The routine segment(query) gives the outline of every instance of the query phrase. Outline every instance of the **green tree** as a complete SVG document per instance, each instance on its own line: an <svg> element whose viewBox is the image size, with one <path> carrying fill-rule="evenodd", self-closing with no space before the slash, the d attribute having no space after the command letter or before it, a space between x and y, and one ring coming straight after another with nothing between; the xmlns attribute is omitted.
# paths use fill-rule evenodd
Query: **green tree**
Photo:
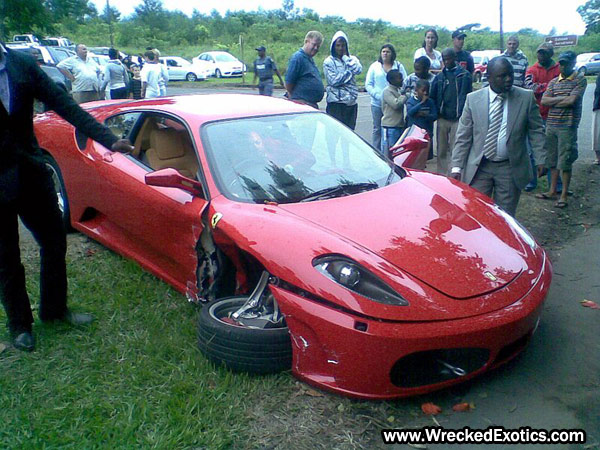
<svg viewBox="0 0 600 450"><path fill-rule="evenodd" d="M586 34L600 31L600 0L588 0L586 3L578 7L577 11L581 16L586 25Z"/></svg>
<svg viewBox="0 0 600 450"><path fill-rule="evenodd" d="M121 15L118 9L112 6L106 5L103 10L103 12L101 16L100 17L101 20L107 23L113 22L118 22L120 19Z"/></svg>
<svg viewBox="0 0 600 450"><path fill-rule="evenodd" d="M146 26L154 30L162 30L166 28L166 24L164 20L165 16L165 12L162 0L143 0L135 9L134 16L133 14L134 19L140 22Z"/></svg>
<svg viewBox="0 0 600 450"><path fill-rule="evenodd" d="M59 22L68 18L82 24L86 18L95 17L98 15L97 10L94 5L87 0L44 0L44 6L49 10L55 21Z"/></svg>
<svg viewBox="0 0 600 450"><path fill-rule="evenodd" d="M50 31L53 29L51 20L47 15L42 0L0 0L0 38L7 39L13 34L23 33L27 33L38 30L43 31Z"/></svg>
<svg viewBox="0 0 600 450"><path fill-rule="evenodd" d="M283 0L282 4L282 8L283 14L285 19L290 20L294 20L298 17L299 13L298 9L294 7L294 0Z"/></svg>

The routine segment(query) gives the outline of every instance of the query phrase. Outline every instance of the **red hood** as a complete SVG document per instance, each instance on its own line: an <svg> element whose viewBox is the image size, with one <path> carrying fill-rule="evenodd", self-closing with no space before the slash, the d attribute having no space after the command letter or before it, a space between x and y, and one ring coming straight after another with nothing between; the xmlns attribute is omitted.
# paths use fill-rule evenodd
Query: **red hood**
<svg viewBox="0 0 600 450"><path fill-rule="evenodd" d="M495 209L487 205L483 195L445 177L412 171L405 179L387 187L341 198L297 204L259 205L232 202L221 196L212 200L209 214L222 213L223 217L213 231L218 245L226 245L230 242L256 257L273 275L342 307L370 317L404 321L441 320L473 316L502 309L524 296L531 288L543 266L543 251L527 245L515 227L508 224ZM312 265L313 258L327 254L344 254L371 271L408 300L410 306L390 306L369 300L332 282L317 272Z"/></svg>
<svg viewBox="0 0 600 450"><path fill-rule="evenodd" d="M478 218L465 212L463 204L459 206L410 176L400 182L384 188L356 195L323 201L280 206L281 208L323 227L374 253L400 269L448 296L458 299L464 299L482 295L498 289L512 281L527 267L526 254L520 239L500 217L489 208L484 207L476 197L470 200L479 203L478 209L484 213Z"/></svg>

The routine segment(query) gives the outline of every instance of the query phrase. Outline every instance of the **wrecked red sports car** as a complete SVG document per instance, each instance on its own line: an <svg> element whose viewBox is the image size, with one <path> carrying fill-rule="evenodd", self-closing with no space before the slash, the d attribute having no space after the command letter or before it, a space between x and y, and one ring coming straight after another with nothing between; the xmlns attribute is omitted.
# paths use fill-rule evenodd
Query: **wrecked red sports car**
<svg viewBox="0 0 600 450"><path fill-rule="evenodd" d="M120 137L130 138L136 149L129 155L114 153L78 133L51 112L36 117L36 131L49 168L54 171L57 196L67 224L136 262L186 295L189 300L202 303L198 329L199 347L210 359L235 370L265 373L291 368L295 376L319 387L354 397L380 399L413 395L459 383L509 360L524 348L536 327L551 279L551 262L525 229L477 191L445 177L402 167L383 158L354 133L324 113L281 99L244 95L202 95L129 102L98 102L86 108ZM393 156L408 166L420 164L427 145L421 130L413 128Z"/></svg>

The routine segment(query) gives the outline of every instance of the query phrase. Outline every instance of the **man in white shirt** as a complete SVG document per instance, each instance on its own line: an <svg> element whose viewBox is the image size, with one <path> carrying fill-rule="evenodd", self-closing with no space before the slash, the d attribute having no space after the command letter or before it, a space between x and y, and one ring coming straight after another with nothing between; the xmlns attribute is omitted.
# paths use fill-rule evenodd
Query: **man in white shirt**
<svg viewBox="0 0 600 450"><path fill-rule="evenodd" d="M160 96L160 88L159 83L161 76L161 68L157 61L156 55L153 51L149 50L144 55L146 62L143 67L140 74L142 82L142 98L154 98Z"/></svg>
<svg viewBox="0 0 600 450"><path fill-rule="evenodd" d="M532 176L530 163L525 140L529 139L537 161L544 161L544 144L545 140L541 116L532 91L513 86L514 73L512 65L505 57L495 57L488 65L489 87L468 94L463 112L459 122L451 163L451 177L461 180L490 197L511 216L515 215L521 191ZM538 166L537 171L539 177L544 166Z"/></svg>
<svg viewBox="0 0 600 450"><path fill-rule="evenodd" d="M99 65L90 58L87 57L88 52L87 47L83 44L76 45L76 55L59 62L57 66L72 82L72 95L76 102L80 104L101 99L100 90L100 78L103 72Z"/></svg>

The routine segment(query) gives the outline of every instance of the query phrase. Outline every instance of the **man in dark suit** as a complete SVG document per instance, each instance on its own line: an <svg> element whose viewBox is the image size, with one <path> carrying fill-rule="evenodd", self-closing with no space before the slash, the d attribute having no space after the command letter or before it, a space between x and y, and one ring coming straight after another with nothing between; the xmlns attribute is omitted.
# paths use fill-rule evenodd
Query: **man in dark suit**
<svg viewBox="0 0 600 450"><path fill-rule="evenodd" d="M114 151L126 152L134 149L127 140L118 140L111 132L78 106L72 98L46 75L31 57L5 48L0 41L0 292L0 297L8 318L8 327L15 347L22 350L32 351L35 345L32 330L33 317L25 285L25 274L20 259L18 228L18 216L32 233L40 247L41 263L40 286L40 317L42 321L62 320L72 324L86 324L93 320L92 315L72 312L67 309L67 286L65 256L66 250L66 235L51 175L42 158L43 154L38 146L33 130L33 108L34 98L40 100L88 136Z"/></svg>
<svg viewBox="0 0 600 450"><path fill-rule="evenodd" d="M468 184L494 199L497 204L511 215L515 215L521 191L531 178L531 167L526 145L526 138L530 140L536 161L544 161L544 134L541 116L532 91L513 86L514 70L507 58L497 57L491 60L487 69L490 86L467 95L465 106L457 128L456 141L452 152L451 169L451 176ZM540 165L537 169L538 175L542 173L544 167Z"/></svg>

